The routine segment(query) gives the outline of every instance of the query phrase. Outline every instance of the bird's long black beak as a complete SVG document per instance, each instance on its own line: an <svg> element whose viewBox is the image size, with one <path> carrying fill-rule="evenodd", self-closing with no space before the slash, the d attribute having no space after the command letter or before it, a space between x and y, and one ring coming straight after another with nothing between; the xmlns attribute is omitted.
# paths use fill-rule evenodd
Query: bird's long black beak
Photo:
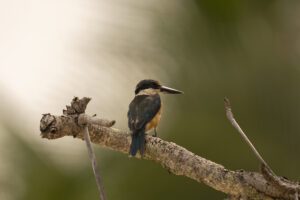
<svg viewBox="0 0 300 200"><path fill-rule="evenodd" d="M160 91L164 93L171 94L183 94L183 92L169 87L163 86L161 86Z"/></svg>

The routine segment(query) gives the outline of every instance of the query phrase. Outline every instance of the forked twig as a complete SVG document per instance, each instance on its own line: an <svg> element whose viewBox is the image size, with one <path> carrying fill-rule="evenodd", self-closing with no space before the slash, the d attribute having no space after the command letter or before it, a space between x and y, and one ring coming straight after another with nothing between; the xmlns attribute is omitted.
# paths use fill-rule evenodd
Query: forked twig
<svg viewBox="0 0 300 200"><path fill-rule="evenodd" d="M278 191L283 191L281 192L286 193L290 194L292 199L298 200L299 198L299 190L300 190L298 182L291 181L285 178L278 176L274 173L270 167L262 157L248 138L235 119L232 112L230 103L228 98L224 98L225 109L226 111L226 115L228 119L236 130L238 131L244 140L249 146L257 158L260 162L262 166L261 167L261 171L264 177L268 182L276 187Z"/></svg>
<svg viewBox="0 0 300 200"><path fill-rule="evenodd" d="M253 152L262 165L263 165L266 167L274 174L270 167L269 166L259 153L247 136L241 128L235 119L233 114L232 111L229 99L225 97L224 100L226 115L228 119L233 126L239 133L245 142L246 142Z"/></svg>
<svg viewBox="0 0 300 200"><path fill-rule="evenodd" d="M86 115L85 112L87 105L90 102L91 98L83 97L85 98L80 99L76 97L74 97L72 101L70 106L66 106L66 110L63 110L64 115L76 119L77 123L78 124L81 131L83 131L84 140L85 140L88 151L88 154L91 161L92 167L99 193L100 200L106 200L106 196L105 194L104 187L101 176L100 175L100 171L97 165L96 157L91 144L90 134L89 133L88 126L93 124L106 127L110 127L114 125L115 121L111 121L102 119L99 119ZM74 137L78 136L75 133Z"/></svg>

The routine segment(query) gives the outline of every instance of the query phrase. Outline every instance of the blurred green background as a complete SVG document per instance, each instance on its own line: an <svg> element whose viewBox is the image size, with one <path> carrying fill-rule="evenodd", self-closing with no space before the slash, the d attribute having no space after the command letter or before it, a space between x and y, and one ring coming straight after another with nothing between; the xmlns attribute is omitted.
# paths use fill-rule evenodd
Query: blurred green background
<svg viewBox="0 0 300 200"><path fill-rule="evenodd" d="M223 106L223 99L226 95L231 101L236 118L266 160L278 175L299 180L300 100L300 2L273 0L262 1L212 0L135 1L131 0L94 0L28 1L15 0L0 2L0 93L1 97L0 112L0 200L98 199L98 193L84 142L69 137L51 141L39 138L39 122L42 113L61 114L63 108L75 96L90 96L92 100L88 108L88 113L117 120L116 128L127 129L126 109L133 96L134 87L139 80L147 78L159 79L163 84L185 91L183 96L163 96L164 112L158 132L161 138L178 144L201 156L221 164L230 169L258 170L258 162L237 133L226 119ZM130 159L125 155L95 146L98 160L102 172L107 195L109 200L160 199L225 199L225 195L187 178L171 175L159 165L149 161Z"/></svg>

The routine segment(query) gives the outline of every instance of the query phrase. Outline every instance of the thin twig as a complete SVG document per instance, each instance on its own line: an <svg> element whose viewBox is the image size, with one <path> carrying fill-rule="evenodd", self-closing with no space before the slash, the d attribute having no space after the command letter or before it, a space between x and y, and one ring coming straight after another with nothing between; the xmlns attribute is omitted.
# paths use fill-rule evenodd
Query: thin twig
<svg viewBox="0 0 300 200"><path fill-rule="evenodd" d="M233 114L232 111L229 99L225 97L224 100L226 115L228 119L231 123L235 129L236 129L244 140L249 146L259 161L273 173L273 172L269 166L259 153L252 143L248 138L247 136L241 128L235 119Z"/></svg>
<svg viewBox="0 0 300 200"><path fill-rule="evenodd" d="M99 190L100 200L106 200L106 196L105 194L104 187L100 173L100 171L97 165L95 154L92 147L90 138L87 124L84 128L84 140L86 141L86 145L88 150L88 154L91 161L93 170L95 177L98 189Z"/></svg>

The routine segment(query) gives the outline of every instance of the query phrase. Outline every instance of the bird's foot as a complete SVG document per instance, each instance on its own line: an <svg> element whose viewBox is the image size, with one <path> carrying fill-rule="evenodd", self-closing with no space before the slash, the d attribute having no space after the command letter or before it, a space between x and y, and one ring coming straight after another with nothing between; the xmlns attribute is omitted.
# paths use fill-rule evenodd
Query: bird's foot
<svg viewBox="0 0 300 200"><path fill-rule="evenodd" d="M154 132L153 137L157 137L157 132L156 128L154 128Z"/></svg>

